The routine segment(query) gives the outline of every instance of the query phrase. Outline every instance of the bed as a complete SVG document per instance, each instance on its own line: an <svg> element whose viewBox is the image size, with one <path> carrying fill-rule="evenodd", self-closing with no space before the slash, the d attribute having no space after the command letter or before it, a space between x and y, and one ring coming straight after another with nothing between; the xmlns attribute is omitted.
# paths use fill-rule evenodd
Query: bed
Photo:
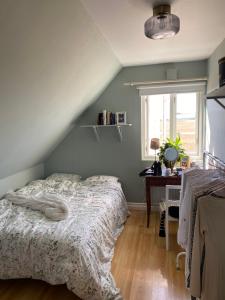
<svg viewBox="0 0 225 300"><path fill-rule="evenodd" d="M58 222L48 219L42 212L15 205L9 200L3 198L0 202L0 279L30 278L43 280L51 284L64 284L78 296L82 299L103 300L122 299L119 291L116 287L114 280L110 271L115 242L122 230L128 214L126 202L120 183L116 180L86 180L82 181L64 180L58 181L51 178L47 180L36 180L19 190L26 198L39 192L53 193L64 198L69 208L69 214L66 219Z"/></svg>

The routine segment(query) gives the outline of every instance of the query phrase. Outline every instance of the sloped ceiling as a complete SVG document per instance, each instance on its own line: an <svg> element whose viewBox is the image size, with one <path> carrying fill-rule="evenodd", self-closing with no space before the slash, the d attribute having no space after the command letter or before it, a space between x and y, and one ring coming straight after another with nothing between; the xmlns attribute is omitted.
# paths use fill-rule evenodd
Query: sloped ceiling
<svg viewBox="0 0 225 300"><path fill-rule="evenodd" d="M225 0L128 0L81 0L108 41L123 66L146 64L150 64L199 60L208 58L225 37L225 20L224 16L225 10ZM181 26L180 31L174 38L155 41L145 37L144 32L144 22L153 15L153 11L152 7L161 3L171 4L171 12L180 17Z"/></svg>
<svg viewBox="0 0 225 300"><path fill-rule="evenodd" d="M81 4L78 0L47 0L43 1L31 0L12 1L4 0L1 2L0 19L0 154L0 178L7 176L43 161L45 157L65 135L71 127L73 122L80 113L97 98L121 67L106 41L98 30Z"/></svg>

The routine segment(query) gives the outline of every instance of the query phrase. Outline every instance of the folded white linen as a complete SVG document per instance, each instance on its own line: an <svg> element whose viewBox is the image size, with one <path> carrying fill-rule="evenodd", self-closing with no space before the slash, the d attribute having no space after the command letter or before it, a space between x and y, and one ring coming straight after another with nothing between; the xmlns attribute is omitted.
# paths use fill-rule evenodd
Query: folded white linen
<svg viewBox="0 0 225 300"><path fill-rule="evenodd" d="M56 221L60 221L65 219L68 217L69 211L68 207L65 202L65 200L62 196L62 195L46 193L40 192L36 194L27 196L19 192L11 192L6 194L4 198L11 201L13 204L29 208L40 211L45 214L46 217L52 220Z"/></svg>

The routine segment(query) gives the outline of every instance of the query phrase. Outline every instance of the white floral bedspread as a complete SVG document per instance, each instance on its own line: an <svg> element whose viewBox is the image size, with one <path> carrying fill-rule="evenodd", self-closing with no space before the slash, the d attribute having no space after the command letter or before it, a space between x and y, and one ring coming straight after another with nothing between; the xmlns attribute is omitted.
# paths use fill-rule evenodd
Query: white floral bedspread
<svg viewBox="0 0 225 300"><path fill-rule="evenodd" d="M4 199L0 200L0 279L19 278L29 278L40 279L53 284L64 284L78 296L83 299L104 300L121 299L119 291L116 287L110 271L115 241L122 230L127 217L127 207L125 198L119 183L109 183L85 182L73 183L66 181L60 183L53 181L37 180L20 190L26 195L34 194L42 190L51 193L58 193L65 196L70 210L69 216L66 220L55 222L48 219L40 212L14 205L8 200Z"/></svg>

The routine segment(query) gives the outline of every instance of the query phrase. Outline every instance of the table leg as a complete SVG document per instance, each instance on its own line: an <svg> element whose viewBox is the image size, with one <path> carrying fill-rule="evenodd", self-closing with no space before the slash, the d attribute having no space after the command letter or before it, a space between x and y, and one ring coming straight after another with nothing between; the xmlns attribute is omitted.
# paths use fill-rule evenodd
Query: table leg
<svg viewBox="0 0 225 300"><path fill-rule="evenodd" d="M146 178L146 196L147 212L147 227L149 227L150 221L151 205L151 197L150 182L148 178Z"/></svg>

